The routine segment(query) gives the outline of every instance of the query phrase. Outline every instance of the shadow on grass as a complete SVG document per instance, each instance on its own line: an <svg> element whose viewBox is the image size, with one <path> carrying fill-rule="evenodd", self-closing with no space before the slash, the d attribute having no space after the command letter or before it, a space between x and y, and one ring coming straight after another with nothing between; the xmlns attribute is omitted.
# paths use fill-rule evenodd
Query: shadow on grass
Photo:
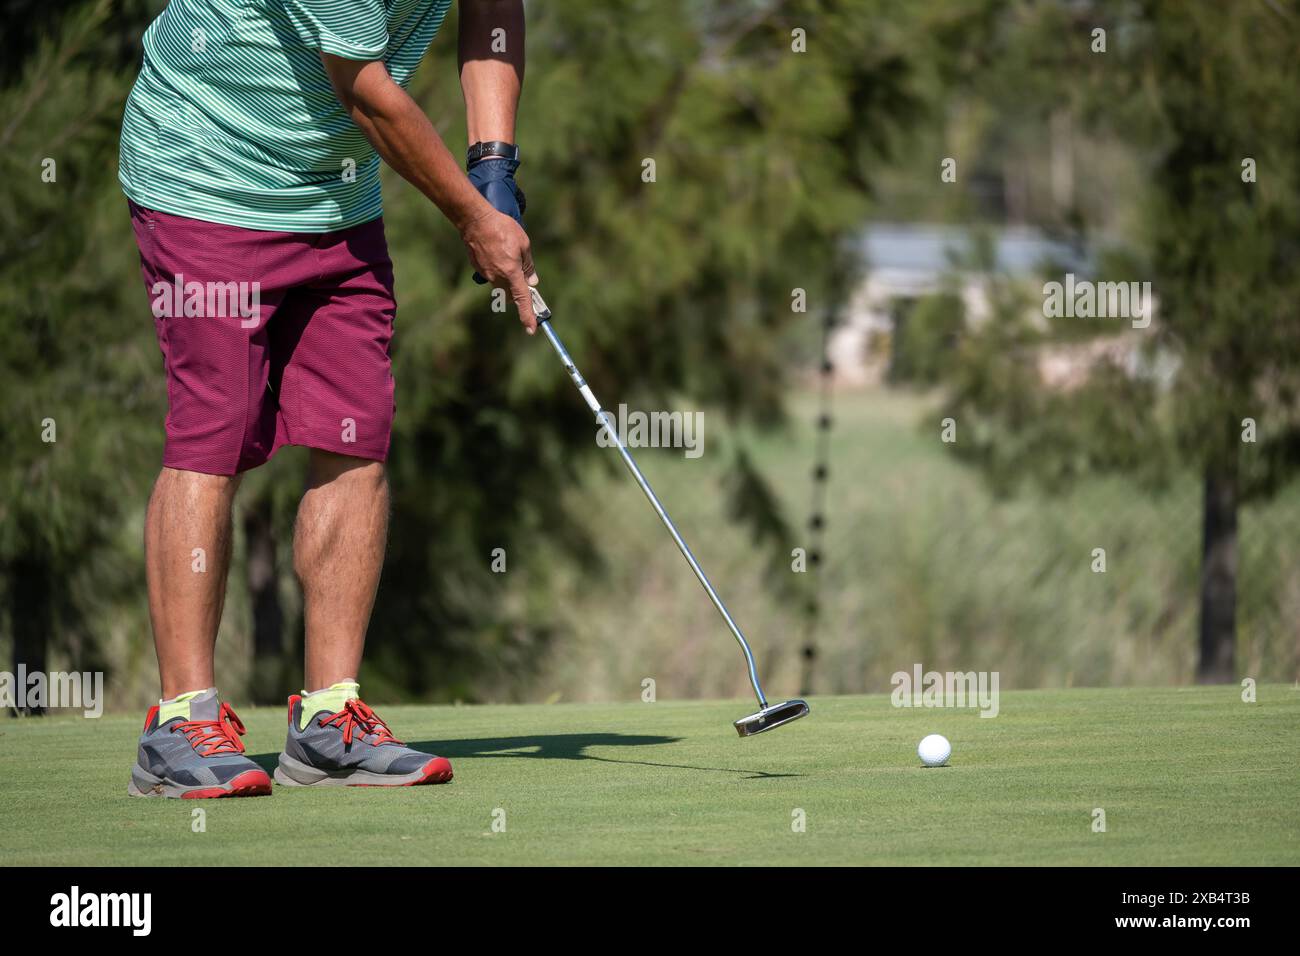
<svg viewBox="0 0 1300 956"><path fill-rule="evenodd" d="M654 746L676 743L681 739L676 737L633 735L613 733L588 733L584 734L551 734L528 736L420 742L411 745L417 749L439 754L453 760L478 757L512 757L536 759L584 760L665 768L743 774L748 779L800 776L796 774L778 774L761 771L730 768L708 767L599 756L587 752L588 747L621 747Z"/></svg>
<svg viewBox="0 0 1300 956"><path fill-rule="evenodd" d="M657 746L675 743L682 739L677 737L620 734L616 733L588 733L584 734L543 734L528 736L459 739L413 742L408 745L419 751L446 757L453 761L482 757L566 760L587 760L662 768L741 774L747 779L769 779L802 775L731 768L709 767L600 756L586 752L591 747L630 747ZM256 754L249 757L269 773L273 773L279 754Z"/></svg>

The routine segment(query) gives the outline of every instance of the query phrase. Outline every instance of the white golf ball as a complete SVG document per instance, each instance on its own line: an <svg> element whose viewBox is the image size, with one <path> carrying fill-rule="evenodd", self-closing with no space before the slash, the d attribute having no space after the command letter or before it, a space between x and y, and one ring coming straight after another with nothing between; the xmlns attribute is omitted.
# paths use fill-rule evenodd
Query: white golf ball
<svg viewBox="0 0 1300 956"><path fill-rule="evenodd" d="M937 734L930 734L922 739L919 743L917 753L923 764L927 767L939 767L946 764L951 755L952 750L950 742L944 736Z"/></svg>

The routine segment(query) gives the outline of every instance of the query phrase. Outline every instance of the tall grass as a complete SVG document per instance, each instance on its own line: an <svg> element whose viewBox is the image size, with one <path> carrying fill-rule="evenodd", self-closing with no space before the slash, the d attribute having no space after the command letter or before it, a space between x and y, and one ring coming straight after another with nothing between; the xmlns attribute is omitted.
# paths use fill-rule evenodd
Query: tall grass
<svg viewBox="0 0 1300 956"><path fill-rule="evenodd" d="M976 473L944 453L938 420L924 397L882 389L837 396L823 562L818 570L821 605L813 689L824 694L888 690L891 674L920 663L929 670L999 670L1003 687L1189 683L1195 670L1201 513L1199 482L1190 474L1156 494L1117 479L1092 480L1057 498L1030 491L1005 501L993 498ZM739 652L640 493L622 471L598 468L571 494L582 500L608 571L595 579L561 568L550 596L561 634L532 696L538 699L602 700L635 698L648 677L664 697L743 695L747 690ZM726 445L736 438L719 416L709 415L704 456L691 462L672 450L641 449L638 459L730 609L755 644L772 696L797 691L804 622L801 605L763 581L764 556L756 553L743 530L728 521L720 478ZM1238 669L1259 680L1292 680L1296 675L1300 587L1300 489L1293 485L1274 501L1241 515ZM811 493L815 400L802 394L793 400L790 427L783 432L744 436L802 535ZM1094 571L1094 549L1105 549L1105 572Z"/></svg>
<svg viewBox="0 0 1300 956"><path fill-rule="evenodd" d="M1083 685L1171 685L1191 683L1195 669L1200 535L1200 484L1190 474L1156 495L1117 479L1092 481L1059 498L1032 493L997 501L974 472L945 453L931 402L923 396L883 389L836 396L823 562L812 570L820 596L813 692L851 693L889 690L890 675L918 663L935 670L997 670L1004 688ZM583 570L540 541L532 554L511 553L499 600L550 635L537 676L480 677L477 699L600 701L637 699L650 678L661 699L743 696L749 693L740 652L640 493L609 450L592 460L577 483L561 491L597 544L603 571ZM797 589L777 587L765 572L769 558L728 515L723 465L741 437L786 509L794 536L786 550L804 546L812 486L815 397L802 393L791 398L789 426L782 431L738 434L719 414L706 413L705 454L691 461L674 449L637 449L636 457L753 646L772 697L799 691L806 620ZM1244 675L1271 681L1296 679L1300 626L1300 487L1294 485L1273 501L1241 514L1238 669ZM142 579L134 594L96 622L110 669L109 708L137 707L157 695ZM234 700L246 699L252 664L251 622L237 521L236 557L217 653L221 687ZM122 548L132 569L141 564L139 520L124 528ZM52 669L81 667L67 640L51 653ZM71 588L103 587L105 571L91 568ZM287 577L283 596L291 615L298 599ZM1096 548L1105 548L1106 572L1092 571ZM376 700L392 700L397 691L371 686Z"/></svg>

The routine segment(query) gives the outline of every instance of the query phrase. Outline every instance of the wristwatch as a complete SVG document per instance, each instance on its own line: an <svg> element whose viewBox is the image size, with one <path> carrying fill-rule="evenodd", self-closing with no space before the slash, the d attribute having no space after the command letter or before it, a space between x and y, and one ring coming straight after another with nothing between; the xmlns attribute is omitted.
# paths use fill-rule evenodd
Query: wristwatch
<svg viewBox="0 0 1300 956"><path fill-rule="evenodd" d="M520 153L519 147L515 144L499 141L479 142L472 144L467 151L467 168L485 159L498 159L519 160Z"/></svg>

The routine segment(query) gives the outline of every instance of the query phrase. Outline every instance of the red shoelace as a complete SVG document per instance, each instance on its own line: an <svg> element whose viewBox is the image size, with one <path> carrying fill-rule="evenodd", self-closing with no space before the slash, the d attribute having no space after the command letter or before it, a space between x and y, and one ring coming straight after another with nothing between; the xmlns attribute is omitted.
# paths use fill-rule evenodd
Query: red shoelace
<svg viewBox="0 0 1300 956"><path fill-rule="evenodd" d="M319 727L336 726L342 728L345 745L350 745L353 739L355 729L359 728L363 737L368 734L375 735L374 746L390 743L399 745L403 742L394 737L384 723L371 708L358 698L347 700L343 709L318 721Z"/></svg>
<svg viewBox="0 0 1300 956"><path fill-rule="evenodd" d="M184 733L196 751L203 757L210 757L225 753L244 753L244 747L240 738L246 731L244 726L229 704L223 703L219 711L218 719L214 721L190 721L182 723L172 729L172 733L179 732Z"/></svg>

